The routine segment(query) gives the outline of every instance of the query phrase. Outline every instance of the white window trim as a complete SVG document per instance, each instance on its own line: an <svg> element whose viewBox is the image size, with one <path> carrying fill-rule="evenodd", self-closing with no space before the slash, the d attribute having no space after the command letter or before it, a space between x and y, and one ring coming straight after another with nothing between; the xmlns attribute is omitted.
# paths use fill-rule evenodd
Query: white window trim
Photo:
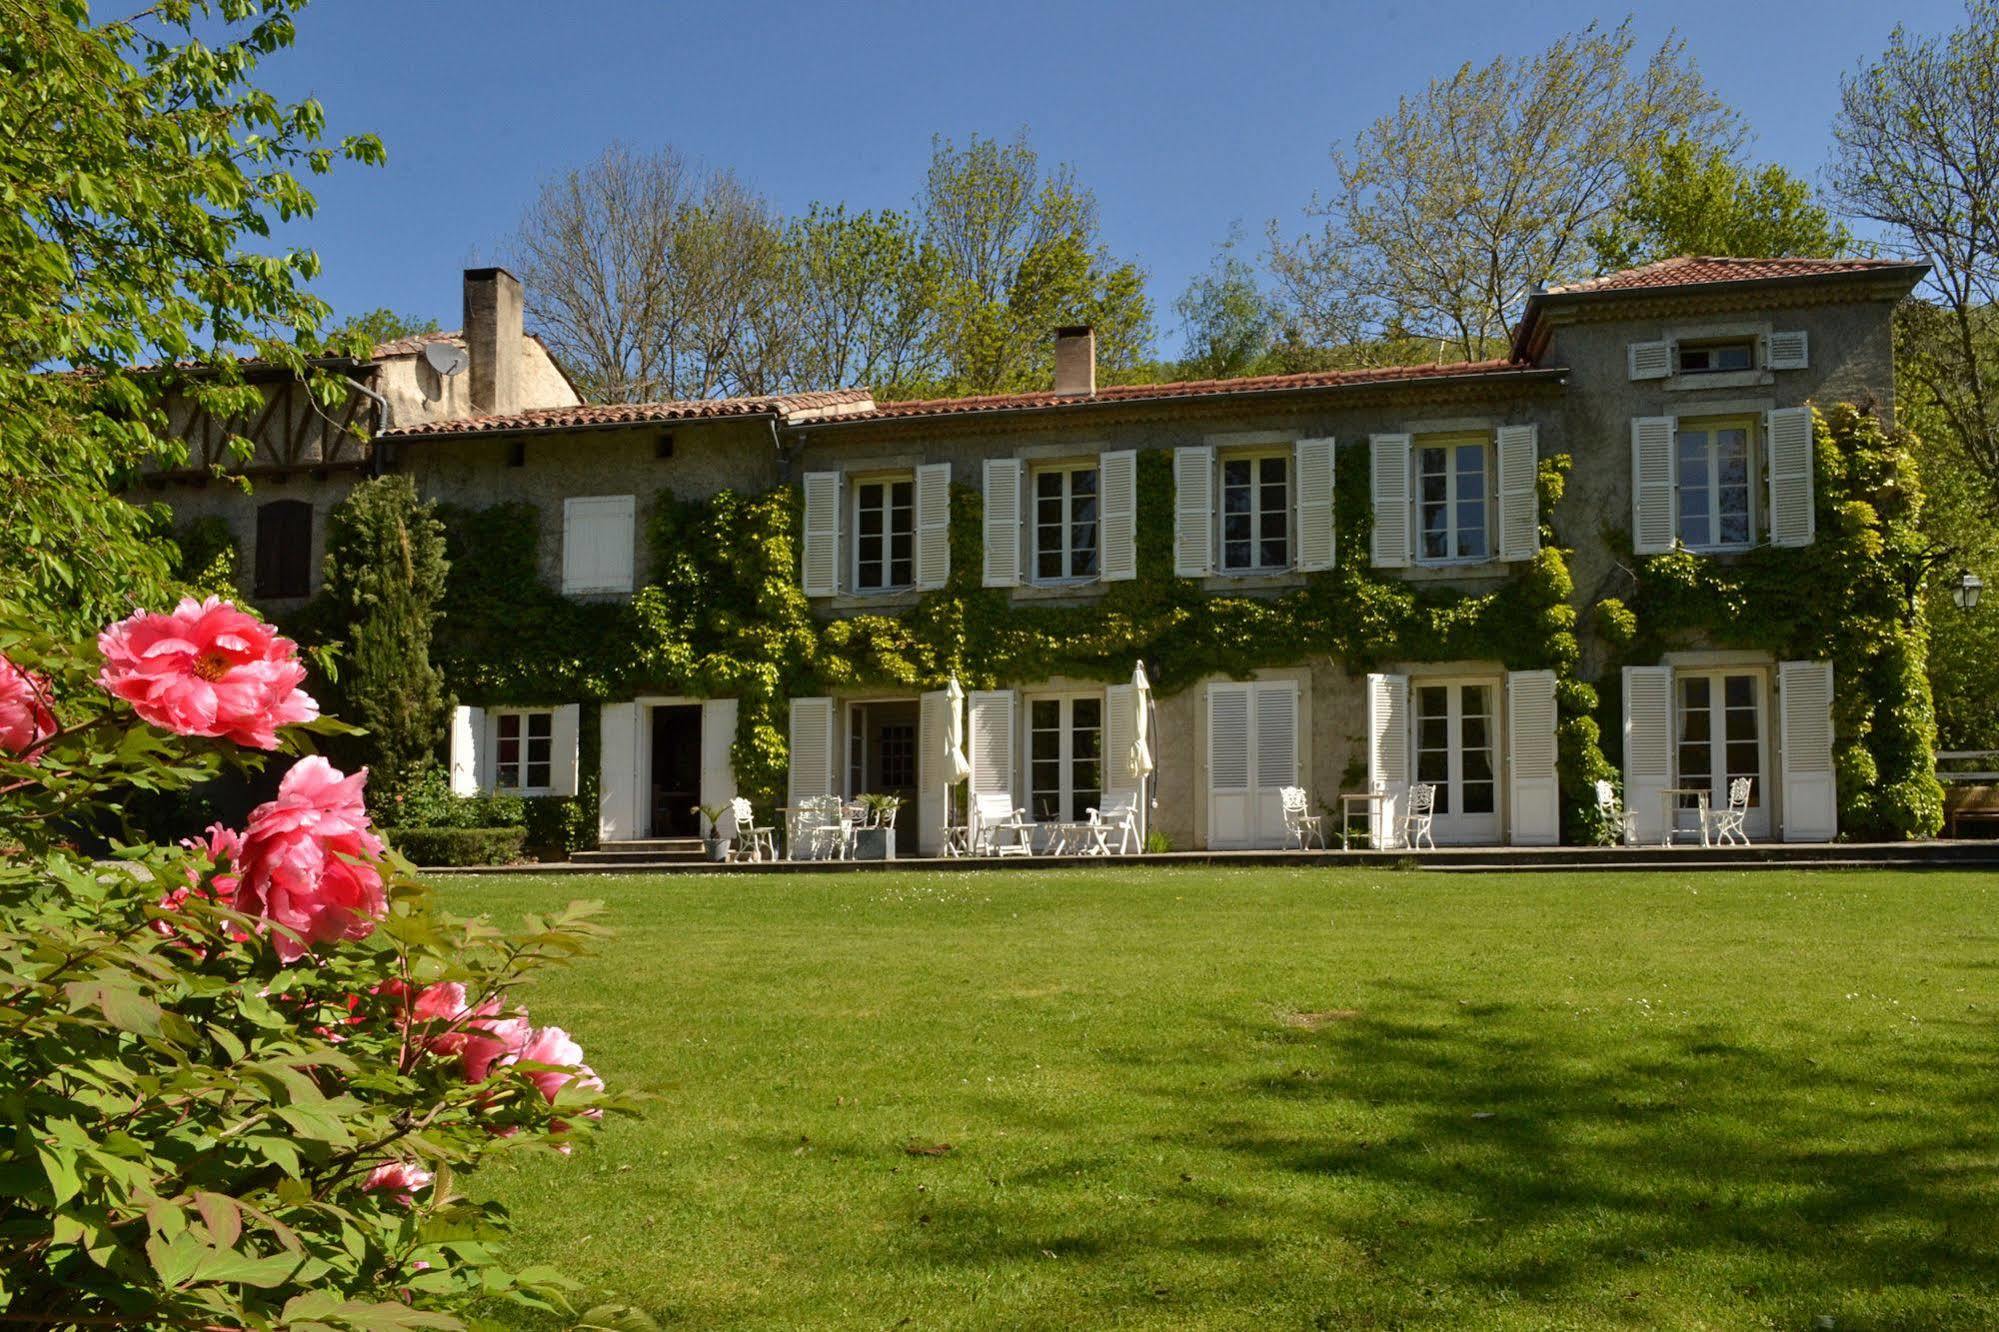
<svg viewBox="0 0 1999 1332"><path fill-rule="evenodd" d="M1495 538L1497 526L1496 498L1497 482L1496 447L1492 434L1488 432L1449 432L1412 436L1410 449L1411 563L1427 568L1470 567L1495 563L1498 558ZM1427 448L1453 449L1476 442L1482 448L1485 474L1484 529L1486 552L1483 556L1429 557L1423 554L1422 452ZM1456 549L1458 475L1454 464L1446 470L1450 548Z"/></svg>
<svg viewBox="0 0 1999 1332"><path fill-rule="evenodd" d="M1216 448L1213 481L1214 508L1213 527L1214 556L1210 576L1230 579L1280 576L1295 572L1297 563L1295 443L1281 445ZM1282 459L1285 469L1286 561L1281 565L1232 568L1226 565L1225 514L1225 468L1228 463L1245 461L1255 463L1270 458ZM1253 492L1260 501L1262 482L1256 478ZM1252 536L1251 545L1260 549L1261 536ZM1260 507L1252 512L1260 518Z"/></svg>
<svg viewBox="0 0 1999 1332"><path fill-rule="evenodd" d="M1668 735L1673 786L1687 786L1690 780L1681 768L1681 751L1684 720L1683 685L1693 678L1708 678L1711 690L1725 687L1722 682L1730 675L1751 676L1755 682L1755 710L1757 721L1758 765L1750 809L1758 825L1757 836L1768 838L1777 827L1775 787L1781 785L1782 775L1773 729L1778 720L1775 704L1773 665L1765 658L1735 662L1719 655L1703 655L1691 661L1663 662L1672 665ZM1726 775L1726 737L1715 738L1711 724L1715 712L1725 713L1725 703L1716 704L1711 691L1709 749ZM1726 804L1726 781L1717 789L1713 771L1709 773L1711 808ZM1675 826L1681 821L1676 813Z"/></svg>
<svg viewBox="0 0 1999 1332"><path fill-rule="evenodd" d="M1020 783L1020 804L1027 809L1030 820L1035 821L1034 801L1033 710L1036 703L1055 702L1061 708L1062 721L1058 729L1060 773L1059 798L1075 809L1073 705L1076 700L1095 700L1100 706L1098 727L1099 801L1103 798L1108 775L1105 752L1109 718L1105 689L1091 689L1044 691L1021 695L1018 708ZM1078 807L1073 820L1057 818L1057 822L1075 821L1087 818L1087 813Z"/></svg>
<svg viewBox="0 0 1999 1332"><path fill-rule="evenodd" d="M917 591L916 579L918 522L915 472L913 468L896 468L847 474L844 497L848 512L845 535L849 542L851 553L846 561L852 594L861 597L891 596ZM877 586L863 586L860 579L861 557L861 508L859 492L863 486L871 484L889 485L897 482L907 482L911 488L910 514L911 576L908 583L887 583ZM892 568L890 536L885 508L882 565L885 579Z"/></svg>
<svg viewBox="0 0 1999 1332"><path fill-rule="evenodd" d="M1084 458L1068 457L1055 460L1027 462L1026 468L1024 525L1026 529L1027 584L1036 587L1068 587L1100 582L1103 563L1103 505L1101 464L1096 457ZM1064 475L1062 529L1064 534L1063 561L1065 567L1070 564L1071 548L1068 540L1072 529L1071 482L1066 478L1084 470L1097 476L1096 560L1097 572L1044 577L1040 574L1041 526L1039 519L1039 478L1046 473Z"/></svg>
<svg viewBox="0 0 1999 1332"><path fill-rule="evenodd" d="M1672 522L1675 542L1687 551L1697 554L1732 554L1745 552L1765 543L1763 528L1765 517L1758 493L1765 463L1761 424L1754 415L1721 414L1681 415L1674 418L1672 455ZM1701 430L1709 434L1708 448L1711 458L1715 446L1713 436L1716 431L1740 427L1746 432L1748 509L1748 538L1742 542L1713 542L1696 545L1687 543L1680 537L1680 496L1682 487L1679 434L1686 429ZM1720 527L1719 486L1711 483L1709 508L1710 530L1717 533Z"/></svg>
<svg viewBox="0 0 1999 1332"><path fill-rule="evenodd" d="M1488 813L1470 814L1458 809L1442 816L1457 820L1494 820L1491 845L1504 841L1510 817L1508 783L1510 779L1504 674L1470 673L1407 675L1407 762L1410 783L1424 780L1419 773L1422 753L1420 691L1427 687L1442 687L1456 691L1456 697L1461 699L1463 686L1482 686L1488 691L1487 742L1493 785L1493 809ZM1462 729L1448 737L1447 756L1459 767L1462 786L1462 746L1458 744Z"/></svg>
<svg viewBox="0 0 1999 1332"><path fill-rule="evenodd" d="M555 751L555 708L494 708L488 711L486 723L492 760L489 794L526 797L547 796L553 794L555 789L553 781L558 757ZM528 766L528 718L537 716L548 717L549 729L548 744L550 783L538 786L525 785ZM508 717L520 718L519 743L521 747L518 762L523 784L518 786L501 785L500 728L502 720Z"/></svg>

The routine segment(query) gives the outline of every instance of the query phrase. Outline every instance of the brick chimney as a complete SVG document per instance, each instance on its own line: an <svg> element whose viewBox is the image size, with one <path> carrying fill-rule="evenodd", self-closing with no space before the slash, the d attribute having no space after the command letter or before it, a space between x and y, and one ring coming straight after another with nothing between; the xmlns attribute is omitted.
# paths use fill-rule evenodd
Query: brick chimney
<svg viewBox="0 0 1999 1332"><path fill-rule="evenodd" d="M471 403L476 414L507 414L519 408L524 314L523 290L519 279L502 267L466 269L463 280L463 334L468 348Z"/></svg>
<svg viewBox="0 0 1999 1332"><path fill-rule="evenodd" d="M1095 393L1095 350L1093 329L1087 325L1059 327L1055 334L1054 392L1061 395L1089 396Z"/></svg>

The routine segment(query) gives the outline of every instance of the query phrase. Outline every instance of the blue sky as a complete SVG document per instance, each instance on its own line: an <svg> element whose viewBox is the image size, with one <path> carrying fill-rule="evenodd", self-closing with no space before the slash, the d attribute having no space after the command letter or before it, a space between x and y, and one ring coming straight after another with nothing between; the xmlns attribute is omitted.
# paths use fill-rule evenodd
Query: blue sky
<svg viewBox="0 0 1999 1332"><path fill-rule="evenodd" d="M317 247L326 266L320 291L344 314L383 305L457 325L461 268L501 260L522 211L545 176L586 160L615 137L644 148L667 142L710 164L729 166L786 212L837 199L859 208L908 205L919 184L932 136L1009 135L1026 126L1045 161L1071 161L1099 197L1107 243L1148 268L1165 353L1180 346L1170 303L1238 221L1257 242L1271 217L1296 230L1311 194L1331 180L1327 152L1407 93L1464 62L1530 52L1600 16L1614 23L1625 11L1566 1L1415 0L1384 6L1344 3L1017 3L998 5L789 3L669 4L632 0L447 4L431 0L320 0L301 16L298 47L265 64L263 81L281 96L321 98L334 133L373 130L389 149L386 169L345 168L317 183L321 213L285 236ZM1792 0L1683 0L1636 14L1641 40L1655 42L1677 24L1710 82L1747 117L1755 155L1815 175L1826 159L1840 73L1881 50L1897 18L1920 31L1960 24L1959 0Z"/></svg>

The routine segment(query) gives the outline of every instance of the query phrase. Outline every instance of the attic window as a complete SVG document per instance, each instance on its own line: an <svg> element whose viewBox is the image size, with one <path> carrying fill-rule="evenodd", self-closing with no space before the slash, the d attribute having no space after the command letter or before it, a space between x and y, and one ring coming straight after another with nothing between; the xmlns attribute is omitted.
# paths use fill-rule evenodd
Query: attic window
<svg viewBox="0 0 1999 1332"><path fill-rule="evenodd" d="M1677 346L1677 372L1682 375L1692 375L1750 370L1754 368L1754 341L1747 339L1725 341L1684 343Z"/></svg>
<svg viewBox="0 0 1999 1332"><path fill-rule="evenodd" d="M655 459L663 461L672 459L674 455L674 434L670 431L664 431L657 436L655 447Z"/></svg>
<svg viewBox="0 0 1999 1332"><path fill-rule="evenodd" d="M524 440L513 440L508 446L506 465L510 467L521 467L525 466L526 450L526 444Z"/></svg>

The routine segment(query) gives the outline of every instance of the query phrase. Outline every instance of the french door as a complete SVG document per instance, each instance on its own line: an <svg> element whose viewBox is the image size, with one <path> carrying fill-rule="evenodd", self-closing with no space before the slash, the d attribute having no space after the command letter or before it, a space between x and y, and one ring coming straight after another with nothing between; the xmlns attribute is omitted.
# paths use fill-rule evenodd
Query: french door
<svg viewBox="0 0 1999 1332"><path fill-rule="evenodd" d="M1029 798L1027 804L1030 819L1037 823L1078 822L1087 819L1089 810L1102 806L1102 741L1104 697L1100 691L1084 695L1029 698L1027 705Z"/></svg>
<svg viewBox="0 0 1999 1332"><path fill-rule="evenodd" d="M1751 837L1769 836L1769 752L1767 719L1767 681L1762 671L1676 670L1676 738L1677 786L1707 790L1712 808L1726 807L1730 781L1742 777L1753 779L1744 830ZM1682 796L1677 799L1676 827L1688 831L1698 831L1698 805L1696 797Z"/></svg>
<svg viewBox="0 0 1999 1332"><path fill-rule="evenodd" d="M1280 789L1299 782L1299 697L1295 681L1217 682L1208 688L1209 847L1217 849L1282 846L1285 838Z"/></svg>
<svg viewBox="0 0 1999 1332"><path fill-rule="evenodd" d="M1421 680L1412 683L1415 736L1415 781L1436 785L1433 832L1438 843L1495 844L1502 840L1498 802L1497 715L1500 687L1497 680Z"/></svg>

